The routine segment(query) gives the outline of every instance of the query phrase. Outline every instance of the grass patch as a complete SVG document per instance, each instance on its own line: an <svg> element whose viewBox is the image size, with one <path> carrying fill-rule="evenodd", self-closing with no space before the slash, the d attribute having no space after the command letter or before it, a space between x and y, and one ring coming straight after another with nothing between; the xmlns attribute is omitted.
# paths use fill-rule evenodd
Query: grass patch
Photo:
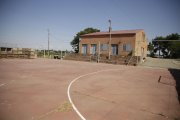
<svg viewBox="0 0 180 120"><path fill-rule="evenodd" d="M69 103L71 102L64 102L63 104L58 107L57 112L66 112L71 110L72 108L71 104Z"/></svg>

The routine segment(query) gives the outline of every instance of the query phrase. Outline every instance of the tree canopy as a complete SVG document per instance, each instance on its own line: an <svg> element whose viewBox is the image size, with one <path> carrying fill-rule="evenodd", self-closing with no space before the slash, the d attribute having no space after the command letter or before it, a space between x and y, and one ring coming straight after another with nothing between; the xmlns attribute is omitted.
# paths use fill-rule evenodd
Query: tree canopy
<svg viewBox="0 0 180 120"><path fill-rule="evenodd" d="M74 35L74 39L70 42L72 43L70 43L76 53L80 52L79 51L79 44L80 40L79 42L80 35L88 34L89 33L100 32L100 30L99 29L91 28L87 28L77 33L75 37Z"/></svg>
<svg viewBox="0 0 180 120"><path fill-rule="evenodd" d="M161 36L157 36L153 41L149 43L148 48L150 52L150 55L153 56L154 56L155 53L159 52L159 53L161 52L163 57L166 58L180 58L180 35L177 33L173 33L169 35L168 35L165 37ZM174 40L178 40L179 41L174 41ZM164 41L167 40L169 41Z"/></svg>

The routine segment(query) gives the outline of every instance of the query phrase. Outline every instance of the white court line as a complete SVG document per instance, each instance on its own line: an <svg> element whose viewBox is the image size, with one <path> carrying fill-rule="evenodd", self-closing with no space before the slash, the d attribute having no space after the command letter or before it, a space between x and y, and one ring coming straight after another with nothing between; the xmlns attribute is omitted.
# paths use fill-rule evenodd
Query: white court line
<svg viewBox="0 0 180 120"><path fill-rule="evenodd" d="M115 70L122 70L120 69L109 69L105 70L102 70L90 73L82 75L72 80L69 85L68 88L67 92L69 101L71 104L74 110L79 116L82 120L87 120L85 118L79 111L74 104L71 98L70 93L70 89L72 84L77 80L83 77L94 74L101 72Z"/></svg>
<svg viewBox="0 0 180 120"><path fill-rule="evenodd" d="M1 88L3 86L7 84L5 83L1 84L0 85Z"/></svg>
<svg viewBox="0 0 180 120"><path fill-rule="evenodd" d="M10 84L16 80L12 80L8 83L4 83L0 84L0 87Z"/></svg>

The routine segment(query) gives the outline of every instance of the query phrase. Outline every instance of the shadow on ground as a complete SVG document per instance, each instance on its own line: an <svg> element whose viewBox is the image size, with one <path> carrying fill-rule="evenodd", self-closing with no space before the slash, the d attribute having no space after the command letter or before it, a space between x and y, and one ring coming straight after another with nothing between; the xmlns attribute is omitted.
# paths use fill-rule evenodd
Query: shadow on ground
<svg viewBox="0 0 180 120"><path fill-rule="evenodd" d="M176 91L177 89L179 104L180 102L180 69L168 69L174 78L176 82Z"/></svg>

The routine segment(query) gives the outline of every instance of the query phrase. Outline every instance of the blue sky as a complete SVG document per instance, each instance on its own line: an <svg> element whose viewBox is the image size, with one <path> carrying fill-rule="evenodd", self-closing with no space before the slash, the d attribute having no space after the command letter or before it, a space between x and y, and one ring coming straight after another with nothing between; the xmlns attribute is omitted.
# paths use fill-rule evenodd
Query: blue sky
<svg viewBox="0 0 180 120"><path fill-rule="evenodd" d="M180 7L180 0L0 0L0 45L16 47L29 47L33 48L42 49L47 48L47 29L50 28L50 48L59 50L64 49L71 50L70 41L72 40L76 33L85 28L90 27L98 28L102 31L107 31L109 26L108 19L111 19L112 23L112 29L115 30L138 29L144 29L147 37L149 41L153 38L157 36L164 36L173 33L180 33L180 13L179 15Z"/></svg>

